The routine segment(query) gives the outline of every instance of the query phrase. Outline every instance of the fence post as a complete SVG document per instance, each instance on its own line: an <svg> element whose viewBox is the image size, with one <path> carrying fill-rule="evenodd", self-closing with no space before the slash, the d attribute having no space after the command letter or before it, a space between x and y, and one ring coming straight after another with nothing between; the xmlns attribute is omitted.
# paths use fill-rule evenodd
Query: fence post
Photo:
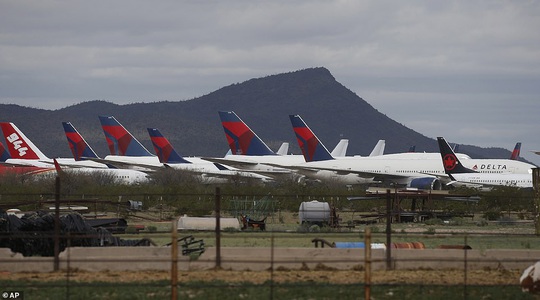
<svg viewBox="0 0 540 300"><path fill-rule="evenodd" d="M391 193L390 189L387 189L386 204L386 258L386 267L387 271L392 269L391 258L391 232L392 212L392 208Z"/></svg>
<svg viewBox="0 0 540 300"><path fill-rule="evenodd" d="M54 234L54 271L58 271L60 263L59 264L60 242L60 187L60 177L56 175L55 186L55 211Z"/></svg>
<svg viewBox="0 0 540 300"><path fill-rule="evenodd" d="M215 268L220 270L221 266L221 246L220 225L220 220L221 200L220 187L216 187L215 190L215 209L216 225L215 229L216 249L216 263Z"/></svg>
<svg viewBox="0 0 540 300"><path fill-rule="evenodd" d="M467 299L467 281L468 263L468 251L467 247L468 243L468 238L467 234L465 234L464 239L464 282L464 299Z"/></svg>
<svg viewBox="0 0 540 300"><path fill-rule="evenodd" d="M364 299L371 299L370 294L371 296L371 231L369 227L366 227L365 232L365 270L365 295Z"/></svg>
<svg viewBox="0 0 540 300"><path fill-rule="evenodd" d="M171 299L177 299L178 279L178 235L177 228L178 224L175 219L172 222L171 237L172 241L171 246Z"/></svg>
<svg viewBox="0 0 540 300"><path fill-rule="evenodd" d="M533 188L535 192L535 211L536 215L534 221L535 219L535 234L540 237L540 168L534 168L532 169L533 173Z"/></svg>

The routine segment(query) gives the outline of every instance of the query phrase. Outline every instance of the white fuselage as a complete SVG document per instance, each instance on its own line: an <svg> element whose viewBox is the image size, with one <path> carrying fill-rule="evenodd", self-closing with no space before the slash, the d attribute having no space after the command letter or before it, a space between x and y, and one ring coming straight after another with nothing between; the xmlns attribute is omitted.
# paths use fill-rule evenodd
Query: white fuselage
<svg viewBox="0 0 540 300"><path fill-rule="evenodd" d="M513 186L521 188L532 188L533 184L532 175L528 174L515 174L505 173L501 174L477 173L461 173L459 174L452 174L458 184L472 185L499 186Z"/></svg>
<svg viewBox="0 0 540 300"><path fill-rule="evenodd" d="M220 162L247 170L281 173L285 173L289 170L315 179L340 181L345 184L363 184L373 182L374 177L392 176L392 181L405 185L412 178L436 176L436 175L445 176L440 153L412 153L408 152L367 157L353 156L340 157L333 160L313 162L305 162L303 155L290 155L282 156L276 155L262 156L226 155ZM464 165L479 172L486 173L515 173L530 174L533 165L513 160L501 159L472 159L464 154L458 154Z"/></svg>

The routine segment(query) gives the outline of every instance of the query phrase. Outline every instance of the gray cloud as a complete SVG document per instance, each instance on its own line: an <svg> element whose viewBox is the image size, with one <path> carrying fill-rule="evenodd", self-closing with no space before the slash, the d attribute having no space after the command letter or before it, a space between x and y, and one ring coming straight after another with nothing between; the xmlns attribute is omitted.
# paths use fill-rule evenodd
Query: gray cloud
<svg viewBox="0 0 540 300"><path fill-rule="evenodd" d="M511 148L518 139L523 142L523 155L540 165L540 156L527 155L526 150L540 150L537 115L540 110L540 47L536 29L540 27L540 4L537 0L527 1L334 1L163 1L156 3L144 1L46 1L3 1L0 7L0 101L42 108L58 108L83 101L103 99L117 103L188 99L206 94L223 86L253 78L315 66L325 66L342 83L388 116L428 136L443 135L454 142Z"/></svg>

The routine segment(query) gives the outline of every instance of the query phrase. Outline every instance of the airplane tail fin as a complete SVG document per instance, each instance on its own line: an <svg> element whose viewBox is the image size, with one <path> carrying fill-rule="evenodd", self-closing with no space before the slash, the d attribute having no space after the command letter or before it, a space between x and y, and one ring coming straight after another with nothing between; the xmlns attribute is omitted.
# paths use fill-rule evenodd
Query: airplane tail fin
<svg viewBox="0 0 540 300"><path fill-rule="evenodd" d="M11 158L18 159L39 159L43 160L48 159L21 131L17 128L15 124L7 122L1 122L0 126L3 132L7 147Z"/></svg>
<svg viewBox="0 0 540 300"><path fill-rule="evenodd" d="M286 155L288 154L289 144L288 142L283 142L282 144L276 153L276 154L280 155L284 156L282 155Z"/></svg>
<svg viewBox="0 0 540 300"><path fill-rule="evenodd" d="M108 144L111 155L130 156L153 156L132 134L128 131L112 116L99 116L100 121Z"/></svg>
<svg viewBox="0 0 540 300"><path fill-rule="evenodd" d="M341 139L333 150L332 149L331 156L334 157L345 157L348 146L349 139Z"/></svg>
<svg viewBox="0 0 540 300"><path fill-rule="evenodd" d="M0 160L1 162L5 162L6 160L10 158L10 156L8 152L5 148L1 142L0 144Z"/></svg>
<svg viewBox="0 0 540 300"><path fill-rule="evenodd" d="M379 156L384 154L385 146L385 140L379 140L373 149L369 156L371 157L374 156Z"/></svg>
<svg viewBox="0 0 540 300"><path fill-rule="evenodd" d="M62 123L67 140L72 153L75 160L78 161L82 160L82 156L83 157L99 158L96 153L84 139L71 123L72 122L62 122Z"/></svg>
<svg viewBox="0 0 540 300"><path fill-rule="evenodd" d="M510 158L512 160L518 160L519 156L520 156L521 142L517 142L513 151Z"/></svg>
<svg viewBox="0 0 540 300"><path fill-rule="evenodd" d="M463 166L455 154L452 149L443 137L439 137L437 138L441 155L444 168L445 172L450 176L453 174L462 173L475 173L475 171L467 168Z"/></svg>
<svg viewBox="0 0 540 300"><path fill-rule="evenodd" d="M297 138L298 143L301 149L304 156L306 162L330 160L334 159L330 153L327 149L307 125L299 115L289 115L293 128Z"/></svg>
<svg viewBox="0 0 540 300"><path fill-rule="evenodd" d="M147 128L149 134L155 151L161 163L175 164L182 163L190 163L177 153L173 147L167 139L162 135L158 129L154 128Z"/></svg>
<svg viewBox="0 0 540 300"><path fill-rule="evenodd" d="M229 146L233 154L238 155L252 155L256 156L271 155L276 155L252 130L232 111L218 111L222 123Z"/></svg>

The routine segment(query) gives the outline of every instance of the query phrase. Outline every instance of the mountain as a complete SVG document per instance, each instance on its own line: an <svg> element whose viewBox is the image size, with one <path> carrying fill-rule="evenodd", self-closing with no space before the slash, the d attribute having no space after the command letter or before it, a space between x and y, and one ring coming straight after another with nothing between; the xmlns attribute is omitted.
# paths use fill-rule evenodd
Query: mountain
<svg viewBox="0 0 540 300"><path fill-rule="evenodd" d="M146 127L157 127L183 156L223 156L228 148L218 114L218 110L233 110L275 151L283 141L288 141L294 153L300 153L289 119L288 114L299 114L319 136L328 148L332 149L341 137L350 139L348 154L367 155L379 139L386 139L386 153L405 152L412 145L416 145L417 151L438 151L437 142L396 122L377 110L357 95L338 82L327 69L320 67L253 79L241 83L229 85L207 95L187 101L170 101L121 105L98 100L81 103L57 110L47 110L11 105L0 105L0 120L15 123L48 157L72 157L60 122L70 120L101 157L109 153L97 115L113 115L149 149L153 151ZM483 148L467 145L460 145L460 151L477 158L505 158L510 156L510 151L500 148Z"/></svg>

